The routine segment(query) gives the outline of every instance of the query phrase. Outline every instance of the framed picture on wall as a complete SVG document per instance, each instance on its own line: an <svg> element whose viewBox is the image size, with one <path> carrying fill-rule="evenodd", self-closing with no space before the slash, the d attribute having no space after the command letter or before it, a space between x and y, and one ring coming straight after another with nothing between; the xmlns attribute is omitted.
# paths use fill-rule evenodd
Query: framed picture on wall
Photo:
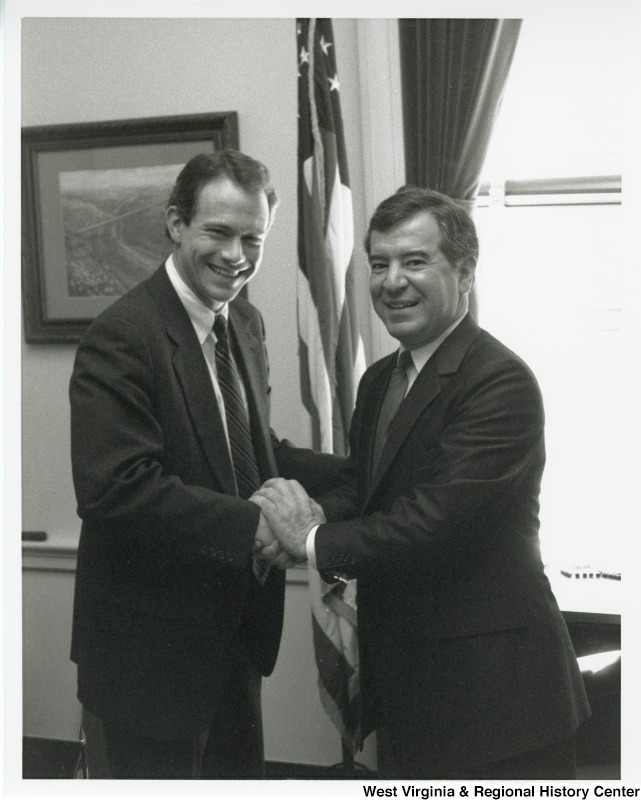
<svg viewBox="0 0 641 800"><path fill-rule="evenodd" d="M164 212L172 186L182 166L195 154L227 147L238 148L238 125L236 112L217 113L23 128L22 135L22 283L25 336L27 343L77 343L90 322L116 299L154 271L171 252L171 242L165 231Z"/></svg>

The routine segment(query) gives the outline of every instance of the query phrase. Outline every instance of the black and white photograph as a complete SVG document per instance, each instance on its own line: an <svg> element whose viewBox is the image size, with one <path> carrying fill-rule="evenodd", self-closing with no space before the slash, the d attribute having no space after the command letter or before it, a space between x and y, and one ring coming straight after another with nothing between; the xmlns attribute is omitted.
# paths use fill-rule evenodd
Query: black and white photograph
<svg viewBox="0 0 641 800"><path fill-rule="evenodd" d="M4 796L394 797L595 798L639 797L641 782L640 526L636 500L641 482L641 280L636 233L641 212L641 7L633 0L441 0L387 4L238 3L226 8L185 0L178 9L165 0L5 0L2 9L4 100L3 208Z"/></svg>

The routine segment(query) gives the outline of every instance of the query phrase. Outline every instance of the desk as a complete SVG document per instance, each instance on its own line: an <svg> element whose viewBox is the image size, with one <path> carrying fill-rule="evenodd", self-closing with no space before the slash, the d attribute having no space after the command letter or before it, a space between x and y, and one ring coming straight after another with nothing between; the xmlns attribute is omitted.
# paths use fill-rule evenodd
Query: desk
<svg viewBox="0 0 641 800"><path fill-rule="evenodd" d="M587 578L567 577L561 574L560 568L547 567L546 572L566 622L582 671L585 686L592 710L592 715L580 728L577 734L577 762L579 766L586 767L597 765L620 765L621 710L621 581L603 577ZM590 669L583 666L591 662L586 656L611 652L613 657L603 669Z"/></svg>
<svg viewBox="0 0 641 800"><path fill-rule="evenodd" d="M574 642L577 649L577 655L583 655L620 647L621 603L621 581L603 577L593 578L576 578L563 576L559 567L551 566L545 569L558 603L571 633L584 632L591 628L595 632L600 631L605 640L597 649L585 651L585 645L581 642Z"/></svg>
<svg viewBox="0 0 641 800"><path fill-rule="evenodd" d="M548 566L545 571L561 609L565 613L569 613L573 615L590 615L590 618L606 620L620 623L621 607L621 581L605 577L585 578L566 577L561 572L561 567Z"/></svg>

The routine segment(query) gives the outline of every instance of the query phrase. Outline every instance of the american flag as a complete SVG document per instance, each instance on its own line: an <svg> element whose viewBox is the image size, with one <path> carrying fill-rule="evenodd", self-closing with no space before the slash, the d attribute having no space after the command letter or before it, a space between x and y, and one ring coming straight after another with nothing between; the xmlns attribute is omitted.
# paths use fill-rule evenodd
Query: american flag
<svg viewBox="0 0 641 800"><path fill-rule="evenodd" d="M298 245L299 267L297 289L298 321L303 402L314 420L314 446L322 451L344 455L347 451L349 426L358 383L365 367L363 347L356 314L353 254L354 241L352 203L344 140L332 24L330 19L297 19L298 75Z"/></svg>
<svg viewBox="0 0 641 800"><path fill-rule="evenodd" d="M366 367L356 313L353 253L354 242L352 204L343 131L334 40L331 19L297 19L298 94L298 244L299 266L297 286L297 304L303 401L313 420L315 449L340 455L347 454L349 427L359 380ZM309 569L309 580L315 653L319 676L318 683L321 703L341 734L344 752L354 753L362 744L357 642L355 581L335 586L326 585L315 570Z"/></svg>

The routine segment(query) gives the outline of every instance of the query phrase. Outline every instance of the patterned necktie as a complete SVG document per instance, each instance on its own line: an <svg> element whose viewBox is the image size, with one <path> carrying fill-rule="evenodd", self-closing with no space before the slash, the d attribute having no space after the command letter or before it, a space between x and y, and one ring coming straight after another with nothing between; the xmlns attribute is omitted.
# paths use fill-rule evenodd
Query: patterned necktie
<svg viewBox="0 0 641 800"><path fill-rule="evenodd" d="M248 413L243 400L240 377L231 356L227 331L227 323L223 315L217 315L214 324L216 339L215 355L217 376L224 402L228 434L238 491L241 498L248 499L261 484L251 438Z"/></svg>
<svg viewBox="0 0 641 800"><path fill-rule="evenodd" d="M224 316L216 315L214 323L214 332L216 337L215 356L217 377L224 403L228 435L238 492L241 498L247 499L258 489L261 483L250 432L249 416L243 399L241 380L231 355L227 330L227 322ZM254 575L264 584L269 567L253 558Z"/></svg>
<svg viewBox="0 0 641 800"><path fill-rule="evenodd" d="M412 363L411 353L407 350L402 350L399 355L397 363L392 373L386 394L380 411L376 434L373 459L374 469L378 462L388 435L389 427L405 395L408 385L408 378L407 369Z"/></svg>

